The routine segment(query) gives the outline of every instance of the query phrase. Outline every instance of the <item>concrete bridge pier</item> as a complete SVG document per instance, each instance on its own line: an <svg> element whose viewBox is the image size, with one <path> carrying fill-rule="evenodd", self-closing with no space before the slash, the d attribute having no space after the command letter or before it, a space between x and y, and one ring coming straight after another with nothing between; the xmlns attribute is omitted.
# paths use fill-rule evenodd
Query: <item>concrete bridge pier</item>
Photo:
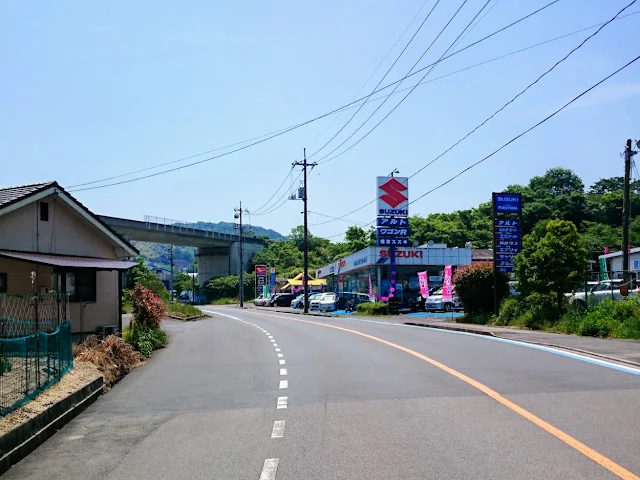
<svg viewBox="0 0 640 480"><path fill-rule="evenodd" d="M234 242L228 247L199 247L197 251L199 276L198 277L200 286L202 286L211 279L231 275L239 275L240 261L239 242ZM243 270L248 273L251 258L253 254L263 249L263 245L258 243L244 241Z"/></svg>

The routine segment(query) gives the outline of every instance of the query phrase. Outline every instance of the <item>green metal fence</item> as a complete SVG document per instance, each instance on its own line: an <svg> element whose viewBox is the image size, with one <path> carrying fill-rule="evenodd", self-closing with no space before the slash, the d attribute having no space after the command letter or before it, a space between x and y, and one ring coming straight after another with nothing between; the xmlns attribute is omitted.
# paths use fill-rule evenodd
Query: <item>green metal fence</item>
<svg viewBox="0 0 640 480"><path fill-rule="evenodd" d="M45 295L22 296L0 295L0 416L7 414L60 380L73 366L71 327L69 316L68 298L54 293Z"/></svg>

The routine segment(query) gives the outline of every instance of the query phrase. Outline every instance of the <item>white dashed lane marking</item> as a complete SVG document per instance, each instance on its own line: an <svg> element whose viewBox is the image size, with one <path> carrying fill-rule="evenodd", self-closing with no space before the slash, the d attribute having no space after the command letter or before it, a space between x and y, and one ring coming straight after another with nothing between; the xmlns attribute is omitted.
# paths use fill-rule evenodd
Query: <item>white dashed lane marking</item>
<svg viewBox="0 0 640 480"><path fill-rule="evenodd" d="M287 369L285 368L281 368L280 371L280 375L282 376L286 376L287 374Z"/></svg>
<svg viewBox="0 0 640 480"><path fill-rule="evenodd" d="M288 380L281 380L279 386L280 389L287 389L288 387Z"/></svg>
<svg viewBox="0 0 640 480"><path fill-rule="evenodd" d="M279 348L275 348L276 353L277 352L281 352L281 349Z"/></svg>
<svg viewBox="0 0 640 480"><path fill-rule="evenodd" d="M279 458L274 458L270 459L265 459L264 464L259 480L273 480L276 478L276 474L279 461Z"/></svg>
<svg viewBox="0 0 640 480"><path fill-rule="evenodd" d="M275 421L273 426L271 438L282 438L284 435L285 426L285 422L284 420L282 421Z"/></svg>
<svg viewBox="0 0 640 480"><path fill-rule="evenodd" d="M283 357L283 354L282 353L278 353L277 355L279 358Z"/></svg>
<svg viewBox="0 0 640 480"><path fill-rule="evenodd" d="M280 359L279 362L280 365L285 365L286 363L287 362L283 359Z"/></svg>
<svg viewBox="0 0 640 480"><path fill-rule="evenodd" d="M278 397L277 402L277 409L286 409L287 407L288 397L284 396L286 397Z"/></svg>

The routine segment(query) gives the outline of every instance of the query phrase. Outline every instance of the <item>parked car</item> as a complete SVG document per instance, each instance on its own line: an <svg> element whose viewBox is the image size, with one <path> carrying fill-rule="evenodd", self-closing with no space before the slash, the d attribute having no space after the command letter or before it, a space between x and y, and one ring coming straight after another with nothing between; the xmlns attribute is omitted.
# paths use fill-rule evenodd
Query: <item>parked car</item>
<svg viewBox="0 0 640 480"><path fill-rule="evenodd" d="M285 307L289 307L296 298L296 295L291 293L279 293L272 296L269 301L268 306L275 307L273 306Z"/></svg>
<svg viewBox="0 0 640 480"><path fill-rule="evenodd" d="M618 279L596 282L587 282L587 295L585 295L584 287L575 289L572 293L565 294L565 296L572 305L584 308L589 304L594 303L599 303L607 297L615 301L623 299L620 288L623 284L623 280ZM638 290L630 291L628 295L638 295Z"/></svg>
<svg viewBox="0 0 640 480"><path fill-rule="evenodd" d="M412 312L420 311L424 311L425 307L426 299L418 292L417 294L413 294L409 299L409 307ZM429 295L433 294L441 287L433 287L429 289Z"/></svg>
<svg viewBox="0 0 640 480"><path fill-rule="evenodd" d="M442 296L443 292L442 286L426 299L425 305L425 309L427 312L434 311L439 311L450 312L454 310L463 310L462 304L459 298L453 290L452 301L450 302L443 302Z"/></svg>
<svg viewBox="0 0 640 480"><path fill-rule="evenodd" d="M269 296L266 297L262 294L255 299L254 300L253 302L255 306L267 306L270 298Z"/></svg>
<svg viewBox="0 0 640 480"><path fill-rule="evenodd" d="M291 303L291 307L295 309L301 309L303 308L304 300L304 295L302 294L296 297Z"/></svg>
<svg viewBox="0 0 640 480"><path fill-rule="evenodd" d="M310 300L310 305L309 310L312 311L328 312L337 310L337 295L334 293L326 293L317 295L313 300Z"/></svg>

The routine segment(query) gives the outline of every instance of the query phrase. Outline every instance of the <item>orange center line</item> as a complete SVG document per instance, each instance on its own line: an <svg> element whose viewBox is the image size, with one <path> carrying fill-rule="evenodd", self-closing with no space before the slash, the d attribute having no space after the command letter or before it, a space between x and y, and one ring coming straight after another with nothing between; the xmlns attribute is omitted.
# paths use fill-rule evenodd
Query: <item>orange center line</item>
<svg viewBox="0 0 640 480"><path fill-rule="evenodd" d="M568 445L620 478L626 480L640 480L640 477L619 465L612 460L594 450L578 440L501 395L489 387L427 356L408 348L360 331L319 322L270 314L258 313L263 316L277 318L326 327L350 333L364 337L402 351L422 360L455 377L480 391Z"/></svg>

